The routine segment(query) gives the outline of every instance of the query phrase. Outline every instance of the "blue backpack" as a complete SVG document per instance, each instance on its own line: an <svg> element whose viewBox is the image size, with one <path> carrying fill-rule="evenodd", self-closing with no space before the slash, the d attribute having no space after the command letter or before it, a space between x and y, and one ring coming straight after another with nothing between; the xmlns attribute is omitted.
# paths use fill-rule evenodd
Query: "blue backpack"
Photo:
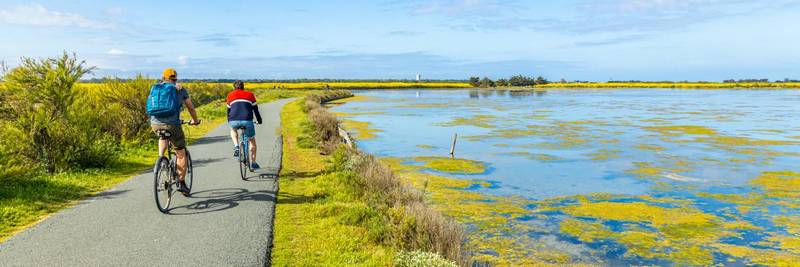
<svg viewBox="0 0 800 267"><path fill-rule="evenodd" d="M177 91L175 85L171 83L158 83L151 86L149 97L148 95L146 110L149 115L157 117L167 117L175 115L180 112L180 103L178 99Z"/></svg>

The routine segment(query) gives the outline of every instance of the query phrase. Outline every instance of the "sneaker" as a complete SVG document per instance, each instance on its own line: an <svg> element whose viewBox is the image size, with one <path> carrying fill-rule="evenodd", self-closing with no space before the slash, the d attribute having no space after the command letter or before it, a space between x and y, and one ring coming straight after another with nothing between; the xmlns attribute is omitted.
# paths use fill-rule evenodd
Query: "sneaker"
<svg viewBox="0 0 800 267"><path fill-rule="evenodd" d="M258 169L261 167L256 163L251 163L251 169Z"/></svg>
<svg viewBox="0 0 800 267"><path fill-rule="evenodd" d="M179 181L178 186L178 187L177 191L181 192L184 196L188 196L190 192L189 191L188 187L186 186L185 181Z"/></svg>
<svg viewBox="0 0 800 267"><path fill-rule="evenodd" d="M234 153L233 157L238 158L239 156L240 150L239 152L239 148L237 145L234 149Z"/></svg>

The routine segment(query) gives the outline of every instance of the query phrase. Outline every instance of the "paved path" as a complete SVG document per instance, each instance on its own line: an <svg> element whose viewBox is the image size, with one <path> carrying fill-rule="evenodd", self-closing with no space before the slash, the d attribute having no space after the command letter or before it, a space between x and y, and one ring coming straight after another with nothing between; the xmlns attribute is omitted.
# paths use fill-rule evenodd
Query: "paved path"
<svg viewBox="0 0 800 267"><path fill-rule="evenodd" d="M57 213L40 223L0 244L0 266L258 266L269 265L269 260L277 185L274 177L261 177L257 174L248 181L240 179L237 162L232 156L232 148L227 125L223 125L189 147L194 159L194 184L192 197L188 198L178 195L173 201L169 215L158 212L154 202L152 172L148 171L73 207ZM289 99L259 105L265 123L257 126L258 160L265 172L275 174L280 164L281 147L278 133L280 109Z"/></svg>

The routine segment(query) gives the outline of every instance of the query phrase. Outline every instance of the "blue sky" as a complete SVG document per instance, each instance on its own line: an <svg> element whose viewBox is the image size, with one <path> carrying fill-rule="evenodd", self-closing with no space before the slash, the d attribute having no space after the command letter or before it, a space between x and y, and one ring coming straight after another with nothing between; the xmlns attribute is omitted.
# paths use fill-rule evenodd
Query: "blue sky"
<svg viewBox="0 0 800 267"><path fill-rule="evenodd" d="M0 0L0 59L13 67L21 57L42 57L59 55L63 51L73 52L99 69L92 75L128 77L140 72L155 78L164 67L175 67L183 78L359 78L412 78L418 73L430 79L463 79L472 75L500 78L516 74L541 75L553 80L704 80L717 81L730 78L800 79L800 0L747 1L743 0L608 0L516 1L512 0L254 1L28 1Z"/></svg>

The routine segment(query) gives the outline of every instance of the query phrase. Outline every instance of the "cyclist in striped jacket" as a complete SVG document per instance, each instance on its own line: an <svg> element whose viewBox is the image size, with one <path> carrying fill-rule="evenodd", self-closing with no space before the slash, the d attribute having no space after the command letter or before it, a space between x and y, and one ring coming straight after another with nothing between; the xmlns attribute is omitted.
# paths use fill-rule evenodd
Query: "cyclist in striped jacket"
<svg viewBox="0 0 800 267"><path fill-rule="evenodd" d="M234 144L234 157L238 157L240 153L238 143L239 138L236 129L240 127L245 127L245 134L248 138L249 142L249 154L251 158L251 169L257 169L261 167L256 163L256 153L257 149L255 137L255 127L253 121L254 114L258 124L262 124L262 119L257 106L256 99L253 93L244 90L244 84L241 80L234 82L234 90L227 95L227 112L228 122L231 128L231 137Z"/></svg>

